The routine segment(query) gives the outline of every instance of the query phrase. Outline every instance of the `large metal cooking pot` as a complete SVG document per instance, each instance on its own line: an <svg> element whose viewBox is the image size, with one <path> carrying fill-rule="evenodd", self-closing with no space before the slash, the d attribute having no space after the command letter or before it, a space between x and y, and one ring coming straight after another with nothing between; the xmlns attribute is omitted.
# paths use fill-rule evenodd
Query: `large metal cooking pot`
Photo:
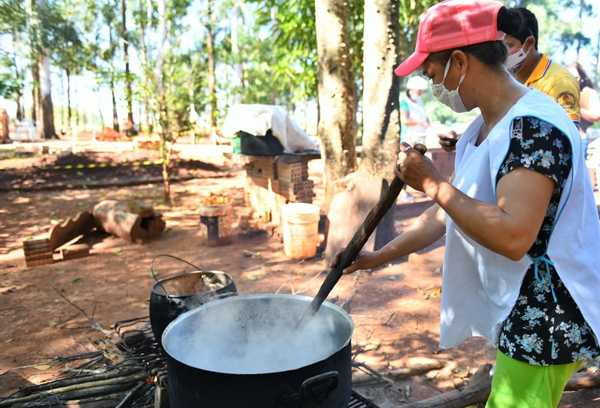
<svg viewBox="0 0 600 408"><path fill-rule="evenodd" d="M263 294L238 296L212 301L182 315L168 325L163 334L162 345L167 354L169 397L172 408L218 407L223 408L269 408L273 407L314 408L346 408L351 396L351 338L354 326L349 315L336 305L325 301L316 315L299 328L297 323L313 298L303 296Z"/></svg>

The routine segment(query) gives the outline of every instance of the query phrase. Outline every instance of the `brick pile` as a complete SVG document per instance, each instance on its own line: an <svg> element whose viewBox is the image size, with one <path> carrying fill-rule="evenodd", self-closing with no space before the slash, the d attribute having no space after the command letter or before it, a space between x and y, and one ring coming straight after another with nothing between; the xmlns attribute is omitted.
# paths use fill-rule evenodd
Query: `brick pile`
<svg viewBox="0 0 600 408"><path fill-rule="evenodd" d="M308 158L301 157L251 156L246 159L245 169L246 173L246 180L245 197L246 205L252 208L254 218L263 223L269 223L280 224L281 208L284 204L293 202L312 203L314 196L314 182L309 179L308 168Z"/></svg>
<svg viewBox="0 0 600 408"><path fill-rule="evenodd" d="M39 239L30 239L23 241L23 250L27 267L38 266L52 263L54 262L53 255L53 251L50 245L50 240L46 238L41 238Z"/></svg>

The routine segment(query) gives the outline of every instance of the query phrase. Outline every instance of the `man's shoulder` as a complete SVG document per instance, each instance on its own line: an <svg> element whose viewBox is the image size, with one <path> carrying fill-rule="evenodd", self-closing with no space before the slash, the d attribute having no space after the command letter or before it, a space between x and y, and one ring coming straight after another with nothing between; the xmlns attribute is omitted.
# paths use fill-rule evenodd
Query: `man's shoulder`
<svg viewBox="0 0 600 408"><path fill-rule="evenodd" d="M552 94L556 97L564 93L569 93L578 98L580 93L578 81L573 76L566 68L556 62L552 61L545 76L542 80L552 86Z"/></svg>

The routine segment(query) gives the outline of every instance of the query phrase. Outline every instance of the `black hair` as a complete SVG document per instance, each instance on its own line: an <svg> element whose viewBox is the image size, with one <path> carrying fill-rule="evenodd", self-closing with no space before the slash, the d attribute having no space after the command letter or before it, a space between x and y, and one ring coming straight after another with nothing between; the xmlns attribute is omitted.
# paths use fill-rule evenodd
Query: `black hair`
<svg viewBox="0 0 600 408"><path fill-rule="evenodd" d="M535 16L531 11L523 7L510 8L502 7L499 11L497 18L498 29L506 34L516 38L522 43L524 43L528 37L533 36L535 43L534 45L536 50L538 49L539 35L537 18Z"/></svg>
<svg viewBox="0 0 600 408"><path fill-rule="evenodd" d="M579 76L579 82L580 90L582 90L586 87L590 88L595 89L594 83L593 82L587 74L579 62L578 61L575 65L577 71Z"/></svg>
<svg viewBox="0 0 600 408"><path fill-rule="evenodd" d="M472 55L485 65L494 68L500 68L504 63L506 59L508 51L505 45L502 41L489 41L453 49L432 53L430 56L430 60L438 62L443 65L447 63L452 53L457 50L463 51L464 53Z"/></svg>

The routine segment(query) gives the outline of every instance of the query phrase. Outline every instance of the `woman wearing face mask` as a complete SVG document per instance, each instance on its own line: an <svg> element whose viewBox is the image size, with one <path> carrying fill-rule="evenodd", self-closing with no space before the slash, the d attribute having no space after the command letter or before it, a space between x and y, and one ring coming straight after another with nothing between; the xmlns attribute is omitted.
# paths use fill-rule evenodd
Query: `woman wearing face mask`
<svg viewBox="0 0 600 408"><path fill-rule="evenodd" d="M450 183L442 178L429 159L410 149L404 151L397 170L398 176L412 187L424 192L436 203L398 237L380 250L364 254L344 272L373 268L429 246L445 234L445 253L442 289L440 343L445 348L454 346L471 336L482 336L497 345L496 367L487 408L557 408L567 379L580 367L582 360L600 355L597 337L600 332L600 266L596 260L600 247L600 227L592 190L582 157L580 139L576 127L558 104L536 90L530 90L514 79L504 67L507 52L498 28L505 24L506 10L499 2L488 0L448 0L433 6L421 19L415 52L395 70L397 75L405 76L419 69L432 80L433 95L458 113L478 108L481 112L457 142L454 180Z"/></svg>
<svg viewBox="0 0 600 408"><path fill-rule="evenodd" d="M576 79L571 75L567 69L554 62L547 56L538 51L538 23L534 13L523 7L506 9L503 13L502 25L500 29L506 34L505 41L509 54L506 61L506 68L522 83L529 87L537 90L548 95L562 106L573 121L578 122L580 118L579 100L580 96L579 87Z"/></svg>
<svg viewBox="0 0 600 408"><path fill-rule="evenodd" d="M401 140L411 145L420 143L425 145L427 133L430 123L429 119L422 100L422 96L424 92L428 87L427 81L421 77L414 76L408 79L406 89L406 97L400 103L401 125Z"/></svg>

